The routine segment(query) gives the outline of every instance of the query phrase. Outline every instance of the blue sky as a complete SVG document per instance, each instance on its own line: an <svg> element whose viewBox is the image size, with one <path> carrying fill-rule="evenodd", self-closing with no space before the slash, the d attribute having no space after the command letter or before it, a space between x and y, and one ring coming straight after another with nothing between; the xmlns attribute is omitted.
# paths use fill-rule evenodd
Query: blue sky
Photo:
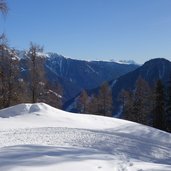
<svg viewBox="0 0 171 171"><path fill-rule="evenodd" d="M44 46L46 52L52 51L72 58L90 60L108 60L112 59L116 60L123 59L132 59L140 63L155 57L163 57L171 60L171 0L7 0L10 11L5 19L1 16L0 21L1 19L0 32L4 31L7 35L11 46L20 49L28 49L30 41Z"/></svg>

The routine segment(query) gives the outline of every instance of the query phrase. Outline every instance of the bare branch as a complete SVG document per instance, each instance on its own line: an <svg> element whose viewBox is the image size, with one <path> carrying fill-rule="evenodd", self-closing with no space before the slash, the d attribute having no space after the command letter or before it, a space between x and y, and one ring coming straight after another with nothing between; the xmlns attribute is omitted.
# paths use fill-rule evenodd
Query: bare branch
<svg viewBox="0 0 171 171"><path fill-rule="evenodd" d="M8 7L6 1L4 0L0 0L0 13L1 11L3 15L6 15L8 11Z"/></svg>

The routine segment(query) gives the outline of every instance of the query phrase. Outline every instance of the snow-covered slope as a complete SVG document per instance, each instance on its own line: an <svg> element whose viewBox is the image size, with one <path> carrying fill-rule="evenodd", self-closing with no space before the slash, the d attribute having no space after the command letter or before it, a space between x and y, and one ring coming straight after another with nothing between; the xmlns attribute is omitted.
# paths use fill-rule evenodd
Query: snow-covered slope
<svg viewBox="0 0 171 171"><path fill-rule="evenodd" d="M22 104L9 108L0 111L0 171L82 171L148 171L171 171L171 135L167 133L145 126L123 120L99 116L68 113L51 107L42 103L37 104Z"/></svg>

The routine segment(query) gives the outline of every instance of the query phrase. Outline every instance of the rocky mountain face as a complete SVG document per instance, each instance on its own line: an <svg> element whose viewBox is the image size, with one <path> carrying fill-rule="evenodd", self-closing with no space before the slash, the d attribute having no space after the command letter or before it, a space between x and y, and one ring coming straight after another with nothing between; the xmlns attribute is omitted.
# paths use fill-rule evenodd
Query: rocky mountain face
<svg viewBox="0 0 171 171"><path fill-rule="evenodd" d="M103 83L105 81L109 81L136 69L139 65L131 64L120 64L115 62L93 61L73 60L75 59L66 58L57 54L49 53L49 57L47 58L46 59L45 66L48 76L48 78L50 82L54 82L59 81L62 86L64 90L64 94L65 100L66 101L72 98L77 94L83 89L93 89L97 87Z"/></svg>
<svg viewBox="0 0 171 171"><path fill-rule="evenodd" d="M127 73L134 70L139 67L139 65L130 63L119 63L111 61L107 62L103 61L91 61L77 60L69 58L65 58L64 56L56 54L57 53L49 53L45 54L41 54L39 55L44 56L45 60L45 64L44 64L47 77L48 80L50 84L54 84L59 83L63 89L63 96L64 102L65 102L71 99L77 95L81 90L86 89L93 89L99 86L105 81L109 81L118 78L118 77ZM23 76L27 75L27 68L25 64L27 60L26 52L22 51L18 51L18 55L21 60L22 74Z"/></svg>

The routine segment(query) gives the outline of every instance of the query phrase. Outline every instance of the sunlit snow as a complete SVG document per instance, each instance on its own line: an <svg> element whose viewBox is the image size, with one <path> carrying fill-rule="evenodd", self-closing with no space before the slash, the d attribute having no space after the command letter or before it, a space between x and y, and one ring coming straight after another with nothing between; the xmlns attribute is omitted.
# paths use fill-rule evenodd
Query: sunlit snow
<svg viewBox="0 0 171 171"><path fill-rule="evenodd" d="M22 104L2 110L0 112L0 171L82 171L162 171L171 171L171 134L160 131L149 127L119 119L110 118L92 115L74 114L65 112L51 107L43 103L36 104Z"/></svg>

